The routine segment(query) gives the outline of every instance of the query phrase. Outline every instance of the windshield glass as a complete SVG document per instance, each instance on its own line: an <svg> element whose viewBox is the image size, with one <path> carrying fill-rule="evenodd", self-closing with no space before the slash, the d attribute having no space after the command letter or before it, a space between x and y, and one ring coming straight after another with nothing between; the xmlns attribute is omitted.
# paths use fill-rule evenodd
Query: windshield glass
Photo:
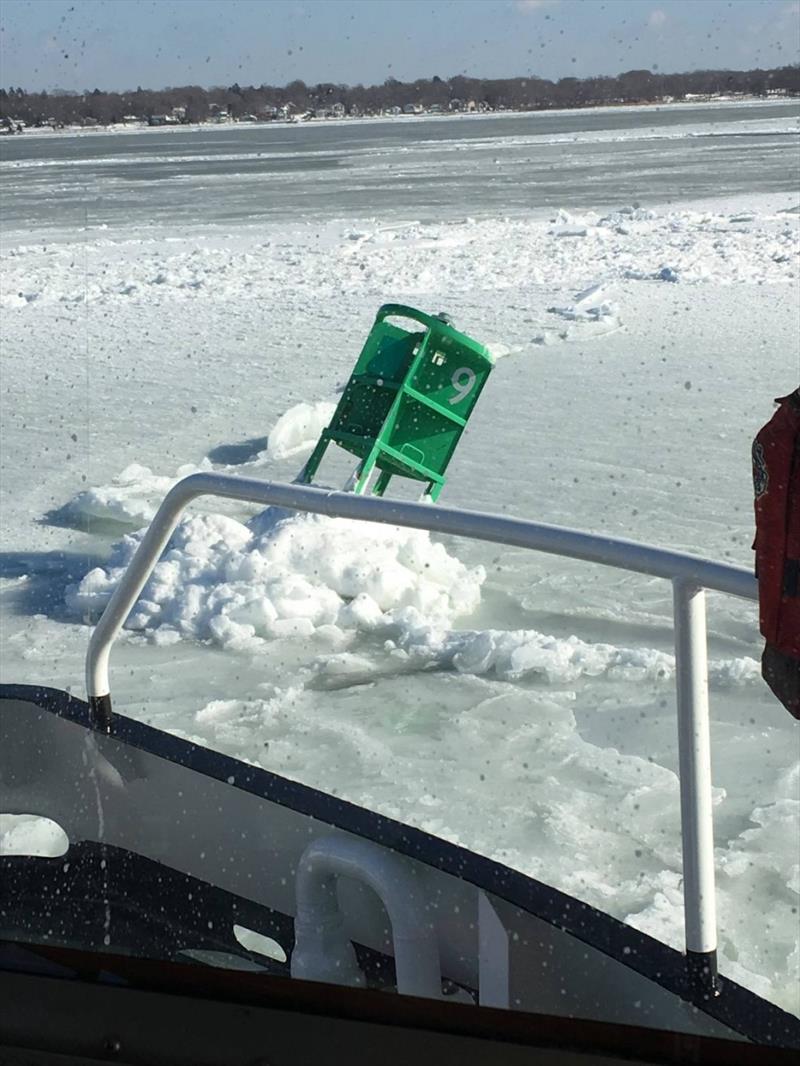
<svg viewBox="0 0 800 1066"><path fill-rule="evenodd" d="M689 553L753 571L752 439L800 377L797 3L506 2L128 3L5 0L2 12L4 87L0 92L2 261L2 682L53 686L83 698L87 640L166 492L184 474L214 472L288 483L302 476L326 488L384 488L387 497L511 515ZM110 689L118 713L409 825L544 882L682 951L685 945L672 584L662 578L513 547L205 497L186 513L113 650ZM761 680L762 635L753 599L708 594L708 658L720 972L797 1015L800 768L797 725ZM457 338L419 321L375 344L355 386L350 380L383 303L449 316ZM61 852L57 829L0 809L0 852ZM313 450L332 424L341 429L321 456Z"/></svg>

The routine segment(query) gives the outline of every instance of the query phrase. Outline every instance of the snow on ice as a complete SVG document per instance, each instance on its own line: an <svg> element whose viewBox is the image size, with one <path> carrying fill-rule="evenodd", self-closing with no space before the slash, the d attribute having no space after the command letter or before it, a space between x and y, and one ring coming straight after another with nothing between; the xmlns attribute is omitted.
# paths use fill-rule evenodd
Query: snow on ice
<svg viewBox="0 0 800 1066"><path fill-rule="evenodd" d="M338 649L348 645L356 633L380 635L396 669L444 668L511 681L537 675L551 684L569 684L581 677L607 676L621 681L671 680L674 674L674 656L652 649L629 649L529 631L453 631L452 622L475 611L486 574L482 567L467 568L426 532L309 514L295 514L271 508L244 524L221 514L205 514L183 519L127 623L162 644L182 639L211 641L232 649L254 649L271 638L316 637ZM66 604L76 618L95 616L103 609L141 540L142 532L127 536L115 546L107 567L97 567L66 592ZM759 677L758 663L748 657L711 664L710 679L719 685L748 683ZM314 666L320 677L363 671L365 659L344 653L321 658ZM151 488L152 478L145 469L145 490Z"/></svg>
<svg viewBox="0 0 800 1066"><path fill-rule="evenodd" d="M5 255L0 305L20 314L46 303L69 304L126 300L157 302L176 299L234 300L241 297L270 299L285 292L288 277L299 276L324 296L355 287L382 296L390 291L427 294L434 283L437 290L460 289L466 281L503 290L519 275L549 286L594 285L599 267L604 283L627 279L729 284L739 282L790 283L797 280L798 218L784 212L759 214L744 222L737 212L624 208L608 214L557 212L554 222L532 219L490 219L435 223L413 222L388 230L374 223L353 241L351 228L336 221L310 226L290 224L282 228L282 239L264 241L259 231L237 237L237 246L209 235L197 240L174 240L168 244L138 239L94 243L87 277L76 278L73 252L67 247L18 246ZM91 268L102 260L102 271Z"/></svg>
<svg viewBox="0 0 800 1066"><path fill-rule="evenodd" d="M342 643L345 630L367 630L426 619L442 625L475 609L484 575L482 568L468 569L423 531L371 525L317 515L290 515L272 508L246 526L222 515L204 514L183 520L131 616L129 627L156 632L161 642L173 638L211 639L224 646L243 648L274 637L310 637L321 630L326 640ZM107 569L96 568L67 593L68 606L80 616L103 608L141 538L130 534L116 547Z"/></svg>

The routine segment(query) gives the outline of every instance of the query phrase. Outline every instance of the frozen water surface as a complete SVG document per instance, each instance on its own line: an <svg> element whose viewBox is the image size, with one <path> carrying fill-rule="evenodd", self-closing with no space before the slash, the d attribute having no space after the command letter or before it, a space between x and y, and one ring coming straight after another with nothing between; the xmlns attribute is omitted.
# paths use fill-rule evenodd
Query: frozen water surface
<svg viewBox="0 0 800 1066"><path fill-rule="evenodd" d="M206 126L71 136L45 133L5 139L0 149L5 193L1 209L6 227L28 226L38 235L65 224L135 225L139 231L166 226L258 221L397 214L428 220L457 217L464 212L492 217L565 206L590 207L627 200L688 201L708 194L713 184L714 194L795 189L789 160L799 132L797 104L783 101L771 103L613 108L520 114L223 127Z"/></svg>
<svg viewBox="0 0 800 1066"><path fill-rule="evenodd" d="M454 461L442 501L623 536L750 566L753 525L748 445L778 396L798 385L798 108L796 103L606 110L525 116L9 138L1 142L3 236L2 679L53 684L80 692L88 631L164 491L183 473L208 468L284 480L296 475L346 380L378 304L391 299L451 313L459 327L490 346L499 360ZM206 501L192 507L112 656L112 690L119 711L416 824L549 881L678 946L683 938L670 588L664 581L504 548ZM760 682L757 621L753 604L709 596L710 668L721 969L798 1013L799 730ZM4 846L54 847L47 831L1 821ZM330 451L320 474L330 484L343 484L350 464Z"/></svg>

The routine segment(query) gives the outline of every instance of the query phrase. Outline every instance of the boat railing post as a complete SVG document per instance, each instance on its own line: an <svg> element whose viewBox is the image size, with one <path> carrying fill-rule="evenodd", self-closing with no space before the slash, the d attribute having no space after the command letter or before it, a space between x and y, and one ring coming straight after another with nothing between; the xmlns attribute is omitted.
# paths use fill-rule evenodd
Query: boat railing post
<svg viewBox="0 0 800 1066"><path fill-rule="evenodd" d="M90 718L94 728L107 733L111 731L112 711L108 672L109 658L112 644L144 586L186 507L201 491L193 489L197 480L196 476L186 478L174 485L164 498L92 633L86 658L86 681Z"/></svg>
<svg viewBox="0 0 800 1066"><path fill-rule="evenodd" d="M686 959L689 979L696 989L712 995L717 992L717 941L710 743L705 590L692 583L675 578L673 585L679 763Z"/></svg>

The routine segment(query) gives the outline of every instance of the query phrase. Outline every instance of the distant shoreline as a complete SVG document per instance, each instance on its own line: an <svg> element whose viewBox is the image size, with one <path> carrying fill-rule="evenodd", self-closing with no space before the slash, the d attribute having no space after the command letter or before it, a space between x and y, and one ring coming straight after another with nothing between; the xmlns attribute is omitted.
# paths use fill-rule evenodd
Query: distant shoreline
<svg viewBox="0 0 800 1066"><path fill-rule="evenodd" d="M152 133L186 133L275 128L338 126L366 123L379 124L434 122L461 120L490 120L508 117L530 117L532 122L541 116L594 113L609 113L700 108L721 108L737 106L786 106L794 104L800 109L800 97L785 95L766 98L758 96L721 96L699 99L664 102L644 102L632 104L591 105L583 107L465 112L431 113L332 117L285 120L251 121L231 120L222 122L182 123L151 125L146 122L113 124L92 126L72 125L55 128L48 126L24 128L23 133L5 134L0 141L41 136L50 137L87 136Z"/></svg>

